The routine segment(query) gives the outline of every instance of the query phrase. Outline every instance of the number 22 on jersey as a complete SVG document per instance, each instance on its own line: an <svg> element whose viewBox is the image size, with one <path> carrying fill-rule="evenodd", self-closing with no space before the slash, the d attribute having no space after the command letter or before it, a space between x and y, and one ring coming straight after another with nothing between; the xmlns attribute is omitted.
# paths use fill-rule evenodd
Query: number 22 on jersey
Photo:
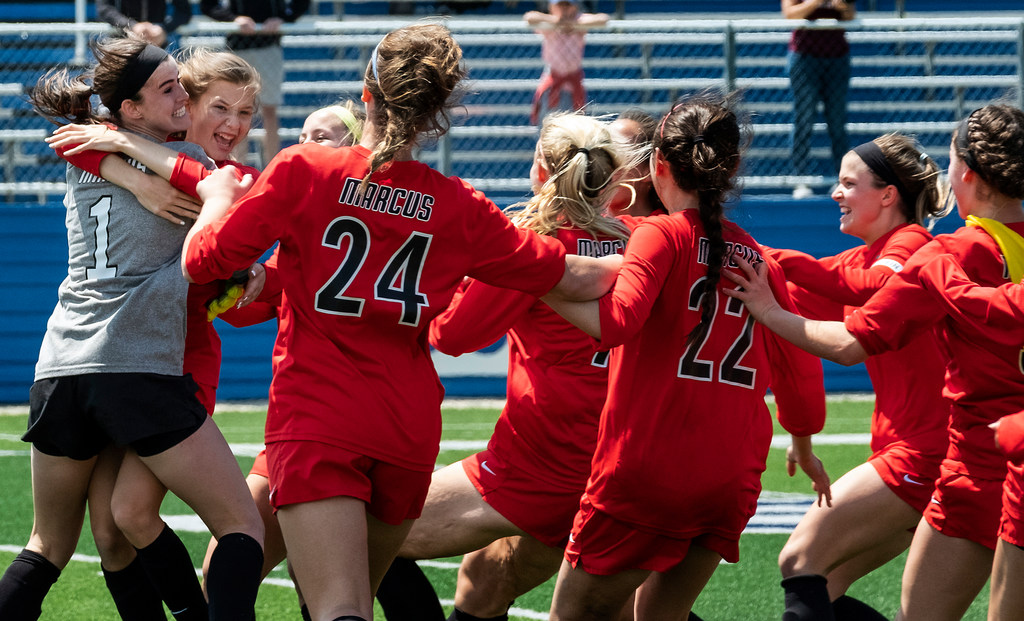
<svg viewBox="0 0 1024 621"><path fill-rule="evenodd" d="M732 336L718 333L730 329L729 325L718 321L719 313L741 318L746 312L742 302L735 298L727 297L725 307L719 304L719 293L717 288L712 292L714 296L710 323L698 331L695 338L691 339L679 362L677 377L709 382L715 379L717 363L717 380L723 383L753 389L757 370L741 366L740 362L745 354L750 350L753 340L754 318L748 314L738 334L734 336L727 353L721 361L700 359L701 349L714 337L715 341ZM705 278L701 277L691 287L688 298L688 310L700 312L700 303L703 296Z"/></svg>

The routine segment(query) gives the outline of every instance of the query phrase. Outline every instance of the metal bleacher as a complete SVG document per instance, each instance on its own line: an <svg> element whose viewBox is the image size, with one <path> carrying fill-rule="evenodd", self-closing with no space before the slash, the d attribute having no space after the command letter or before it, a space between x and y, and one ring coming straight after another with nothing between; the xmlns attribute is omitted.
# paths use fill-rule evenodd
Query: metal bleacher
<svg viewBox="0 0 1024 621"><path fill-rule="evenodd" d="M811 154L821 164L817 175L799 179L789 176L787 138L793 113L784 55L792 23L781 19L724 19L711 16L616 20L588 35L585 64L590 114L613 114L633 105L660 114L677 96L706 89L740 90L753 134L744 172L746 191L771 193L788 188L799 181L822 187L830 183L827 137L820 127ZM891 130L913 134L941 160L954 123L970 110L1002 96L1020 102L1024 19L994 16L942 18L862 18L846 24L853 53L848 129L853 144ZM451 18L448 23L463 48L471 80L469 92L455 116L452 131L438 142L424 145L419 156L448 173L464 177L485 191L524 192L537 129L528 125L530 100L542 69L538 38L518 19ZM42 141L50 128L29 109L23 93L45 69L56 65L83 66L85 39L107 32L100 24L0 24L0 192L10 199L62 193L62 167ZM313 16L287 26L285 103L279 110L284 145L294 141L306 114L341 98L357 98L370 52L385 32L405 22L400 19L338 20ZM220 45L231 26L197 18L184 29L181 45Z"/></svg>

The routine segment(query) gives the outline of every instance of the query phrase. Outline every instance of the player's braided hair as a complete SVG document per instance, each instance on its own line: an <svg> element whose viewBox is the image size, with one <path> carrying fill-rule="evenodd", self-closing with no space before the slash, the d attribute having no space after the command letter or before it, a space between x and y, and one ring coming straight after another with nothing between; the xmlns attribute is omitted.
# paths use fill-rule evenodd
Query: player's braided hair
<svg viewBox="0 0 1024 621"><path fill-rule="evenodd" d="M654 139L654 145L669 164L673 178L680 189L695 192L699 202L699 217L708 240L707 275L703 282L700 300L701 316L700 323L688 334L688 343L701 336L709 329L717 303L716 292L725 257L726 247L722 233L722 221L725 198L734 188L734 179L740 163L741 139L740 123L725 98L706 93L688 99L676 105L664 118Z"/></svg>
<svg viewBox="0 0 1024 621"><path fill-rule="evenodd" d="M91 41L89 45L97 63L90 71L74 76L65 68L52 69L39 78L29 95L29 99L37 113L56 125L71 123L98 123L112 118L119 121L119 110L110 110L110 117L101 116L92 107L90 99L93 94L98 95L101 101L108 101L117 90L128 67L147 45L146 41L134 36L112 37ZM131 95L132 101L139 101L138 92Z"/></svg>
<svg viewBox="0 0 1024 621"><path fill-rule="evenodd" d="M400 150L414 144L419 134L428 133L441 137L450 127L449 109L457 103L459 82L467 75L462 63L462 51L446 27L436 24L418 24L397 29L385 36L376 49L364 77L366 87L374 98L374 124L382 134L372 153L370 169L362 184L364 189L373 173L391 161Z"/></svg>
<svg viewBox="0 0 1024 621"><path fill-rule="evenodd" d="M889 133L872 140L881 151L892 170L909 195L917 197L915 203L907 205L900 196L900 205L904 216L908 222L923 224L926 218L938 219L948 214L943 212L943 197L944 189L940 187L938 182L941 170L933 160L921 151L920 147L914 139L898 133ZM876 188L886 187L886 182L872 172L873 181Z"/></svg>
<svg viewBox="0 0 1024 621"><path fill-rule="evenodd" d="M246 61L234 53L214 50L204 47L193 47L186 50L179 62L180 81L192 101L198 100L216 81L224 81L237 86L243 87L253 95L255 107L259 107L259 97L262 87L261 79L258 72Z"/></svg>
<svg viewBox="0 0 1024 621"><path fill-rule="evenodd" d="M965 161L973 156L974 168L989 187L1000 194L1018 200L1024 198L1024 112L1014 106L1003 104L993 104L984 107L971 114L967 121L967 143L970 151L969 155L954 139L954 147L959 157Z"/></svg>
<svg viewBox="0 0 1024 621"><path fill-rule="evenodd" d="M624 240L629 236L626 227L616 219L603 215L604 207L615 191L614 177L630 165L629 149L615 142L605 123L579 113L554 113L545 118L538 143L538 155L549 176L528 202L513 205L509 208L511 218L516 225L546 235L553 235L561 228L575 226L595 236L610 236Z"/></svg>

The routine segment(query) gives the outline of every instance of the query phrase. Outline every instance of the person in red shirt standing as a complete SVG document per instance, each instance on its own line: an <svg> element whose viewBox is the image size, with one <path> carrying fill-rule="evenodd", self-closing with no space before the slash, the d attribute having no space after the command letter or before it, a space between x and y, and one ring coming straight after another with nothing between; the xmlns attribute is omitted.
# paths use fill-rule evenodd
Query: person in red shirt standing
<svg viewBox="0 0 1024 621"><path fill-rule="evenodd" d="M927 505L947 446L948 409L941 395L945 366L944 356L932 334L924 334L899 350L870 357L865 362L877 396L872 419L872 455L868 462L848 472L834 484L832 506L812 505L783 548L779 558L788 615L798 610L832 606L838 620L855 610L867 615L869 606L844 594L851 583L902 552L910 543L913 530ZM921 153L910 138L896 134L888 134L855 148L843 157L838 184L831 195L841 209L840 231L861 238L865 244L820 260L800 251L765 249L784 269L790 293L801 316L815 319L840 320L866 301L894 274L902 270L908 258L933 237L922 225L926 218L944 215L938 184L939 168L931 159Z"/></svg>
<svg viewBox="0 0 1024 621"><path fill-rule="evenodd" d="M590 468L599 417L607 392L608 352L595 350L589 337L568 323L535 296L470 280L461 284L451 306L430 324L430 343L441 352L456 356L486 347L507 333L509 352L507 401L486 449L434 473L422 517L415 524L378 596L390 621L424 620L428 604L442 618L437 598L412 560L466 555L460 567L452 619L505 618L511 601L550 578L557 570ZM580 114L554 113L545 118L530 174L534 195L528 202L510 206L507 212L519 227L558 239L569 254L596 256L623 253L629 229L617 219L602 215L621 175L633 166L633 156L619 144L606 123Z"/></svg>
<svg viewBox="0 0 1024 621"><path fill-rule="evenodd" d="M1017 259L1004 239L1024 232L1024 111L1008 105L989 105L973 112L957 126L950 148L949 176L960 214L969 224L950 235L940 235L917 251L866 304L840 322L819 322L781 310L775 303L760 271L742 264L744 276L730 276L741 288L729 294L744 301L758 321L807 351L842 364L853 364L873 355L898 349L924 333L935 329L947 359L944 395L950 402L949 445L934 492L913 537L903 577L900 619L960 619L988 578L998 538L1003 485L1007 475L1006 457L997 450L990 424L1024 408L1024 382L1019 344L1009 346L987 331L955 319L919 281L924 268L943 254L952 255L972 281L989 286L1005 284Z"/></svg>
<svg viewBox="0 0 1024 621"><path fill-rule="evenodd" d="M820 362L757 327L751 317L721 294L727 283L721 277L740 255L760 264L761 248L747 233L723 217L723 199L732 188L740 162L741 131L735 114L721 101L698 97L676 105L660 124L651 163L654 186L669 214L644 220L633 230L614 289L602 298L574 304L551 294L544 299L569 321L597 339L601 348L619 347L611 357L608 398L602 413L590 478L580 504L556 584L551 619L616 618L637 586L635 616L683 618L721 561L737 562L739 536L755 509L773 428L764 397L770 383L777 399L779 418L811 460L809 436L821 429L825 416ZM781 271L773 265L775 290L787 297Z"/></svg>
<svg viewBox="0 0 1024 621"><path fill-rule="evenodd" d="M995 432L996 445L1008 459L1008 473L1003 486L1002 511L992 571L988 618L998 621L1014 620L1024 608L1024 593L1018 588L1024 573L1024 411L1004 416L989 425ZM920 270L920 282L946 309L953 318L987 332L1004 344L1012 346L1024 346L1024 322L1021 317L1024 306L1024 289L1018 282L1024 256L1018 252L1015 260L1010 260L1012 282L995 288L978 285L969 278L955 258L949 255L940 256Z"/></svg>
<svg viewBox="0 0 1024 621"><path fill-rule="evenodd" d="M585 296L607 289L613 279L615 262L567 256L558 242L515 227L491 201L457 178L447 178L411 157L420 133L445 133L451 99L464 75L461 50L443 25L414 25L391 32L375 48L365 74L363 94L368 119L359 145L332 150L310 143L293 146L280 153L241 200L251 181L239 182L231 169L219 169L198 185L204 208L186 240L182 268L189 281L204 282L224 277L252 262L276 241L280 241L278 268L283 294L266 428L271 494L293 568L313 619L371 619L373 594L421 509L439 448L441 386L433 367L426 338L429 321L446 307L465 276L541 296L556 287L571 296Z"/></svg>

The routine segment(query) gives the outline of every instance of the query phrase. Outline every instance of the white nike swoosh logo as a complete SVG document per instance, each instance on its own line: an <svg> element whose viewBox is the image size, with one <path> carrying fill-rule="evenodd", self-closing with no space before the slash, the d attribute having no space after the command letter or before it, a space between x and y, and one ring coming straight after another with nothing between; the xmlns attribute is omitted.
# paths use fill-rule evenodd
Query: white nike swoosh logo
<svg viewBox="0 0 1024 621"><path fill-rule="evenodd" d="M913 479L907 474L903 475L903 480L908 483L921 486L922 485L924 485L924 483Z"/></svg>
<svg viewBox="0 0 1024 621"><path fill-rule="evenodd" d="M485 470L492 475L496 476L496 473L487 466L487 461L485 460L480 465L481 469Z"/></svg>

